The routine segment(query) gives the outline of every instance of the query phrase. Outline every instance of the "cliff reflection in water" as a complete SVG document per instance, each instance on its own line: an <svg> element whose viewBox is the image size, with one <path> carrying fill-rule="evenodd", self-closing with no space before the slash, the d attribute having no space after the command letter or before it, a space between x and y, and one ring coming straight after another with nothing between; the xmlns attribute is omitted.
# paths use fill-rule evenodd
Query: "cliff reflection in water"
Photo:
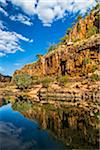
<svg viewBox="0 0 100 150"><path fill-rule="evenodd" d="M13 109L19 111L26 117L32 120L35 120L39 122L41 128L45 130L45 129L49 131L50 133L51 134L59 140L60 140L66 144L66 146L70 146L72 148L84 148L88 149L93 148L98 148L98 139L97 141L98 134L98 130L94 129L90 123L96 120L93 119L95 118L89 118L88 114L82 110L80 110L76 108L57 108L49 104L44 105L34 104L34 105L30 103L27 104L27 102L18 102L13 105Z"/></svg>

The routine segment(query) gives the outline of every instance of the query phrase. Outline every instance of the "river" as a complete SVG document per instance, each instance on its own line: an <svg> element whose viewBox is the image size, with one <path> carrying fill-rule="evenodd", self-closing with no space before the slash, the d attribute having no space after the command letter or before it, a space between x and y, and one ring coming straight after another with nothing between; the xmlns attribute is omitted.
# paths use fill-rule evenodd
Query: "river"
<svg viewBox="0 0 100 150"><path fill-rule="evenodd" d="M34 105L30 103L26 103L18 102L13 105L9 104L0 107L0 150L62 150L67 149L65 150L74 149L94 149L97 147L92 145L88 145L85 141L82 140L82 136L80 131L79 133L77 129L71 129L68 124L68 120L66 118L66 113L62 112L64 110L56 111L52 108L50 106L46 107L42 107L37 105Z"/></svg>

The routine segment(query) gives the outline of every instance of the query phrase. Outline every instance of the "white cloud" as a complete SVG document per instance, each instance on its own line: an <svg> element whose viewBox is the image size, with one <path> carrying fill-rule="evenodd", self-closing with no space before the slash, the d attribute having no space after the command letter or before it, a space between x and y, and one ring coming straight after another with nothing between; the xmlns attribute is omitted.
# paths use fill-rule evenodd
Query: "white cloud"
<svg viewBox="0 0 100 150"><path fill-rule="evenodd" d="M19 7L26 13L30 15L33 15L35 12L35 8L36 0L8 0L12 2L12 4L13 4Z"/></svg>
<svg viewBox="0 0 100 150"><path fill-rule="evenodd" d="M95 5L95 0L69 0L71 1L67 0L39 0L38 5L37 3L37 8L35 8L36 0L29 0L31 1L25 0L8 0L10 1L15 5L20 7L26 14L33 15L37 14L38 18L42 21L45 26L50 26L54 20L55 20L59 19L64 18L65 14L66 16L66 11L75 13L79 11L80 11L81 14L84 14L88 9L89 8L90 8Z"/></svg>
<svg viewBox="0 0 100 150"><path fill-rule="evenodd" d="M54 21L58 19L64 19L64 18L67 14L68 13L73 13L80 12L83 16L84 12L85 14L89 8L91 9L96 4L95 0L39 0L37 4L37 1L38 0L8 0L9 1L14 5L21 8L24 12L25 13L31 17L32 16L37 15L38 17L42 22L45 26L50 26L53 22ZM19 19L19 17L15 18L12 19L21 20L20 21L24 19L20 18L22 19ZM5 1L7 0L5 0L3 0ZM37 8L36 6L37 5Z"/></svg>
<svg viewBox="0 0 100 150"><path fill-rule="evenodd" d="M28 140L24 140L24 137L19 135L23 135L23 132L26 132L27 129L25 128L18 127L14 124L10 122L8 122L0 121L0 145L2 145L2 149L6 149L5 150L7 149L12 150L16 149L21 150L27 150L32 148L33 147L37 147L37 141L36 141L33 139ZM1 108L1 112L2 110L3 109L5 108ZM15 116L16 118L16 115Z"/></svg>
<svg viewBox="0 0 100 150"><path fill-rule="evenodd" d="M2 21L0 19L0 29L4 29L5 27Z"/></svg>
<svg viewBox="0 0 100 150"><path fill-rule="evenodd" d="M0 12L4 14L6 16L8 16L8 14L1 6L0 8Z"/></svg>
<svg viewBox="0 0 100 150"><path fill-rule="evenodd" d="M39 18L43 23L44 25L48 25L50 26L53 21L59 19L64 18L64 17L67 13L65 12L71 12L75 13L79 11L80 11L81 14L84 14L88 9L89 8L90 8L95 5L95 0L89 0L91 1L87 0L89 1L85 0L69 0L71 1L67 0L47 0L49 1L40 0L38 4L37 10L37 14Z"/></svg>
<svg viewBox="0 0 100 150"><path fill-rule="evenodd" d="M20 66L22 64L18 63L14 63L14 66Z"/></svg>
<svg viewBox="0 0 100 150"><path fill-rule="evenodd" d="M31 42L34 40L30 40L30 39L23 36L22 35L15 32L4 31L3 29L0 29L0 52L1 54L0 55L3 56L4 56L8 53L15 53L17 51L25 51L21 48L20 41L21 40L27 42Z"/></svg>
<svg viewBox="0 0 100 150"><path fill-rule="evenodd" d="M24 15L20 14L19 14L15 16L10 16L10 19L13 21L20 21L20 22L29 26L33 25L33 23L32 23L30 18Z"/></svg>
<svg viewBox="0 0 100 150"><path fill-rule="evenodd" d="M6 6L7 5L6 0L0 0L0 3L4 6Z"/></svg>
<svg viewBox="0 0 100 150"><path fill-rule="evenodd" d="M5 54L1 52L0 53L0 57L6 56L5 55Z"/></svg>

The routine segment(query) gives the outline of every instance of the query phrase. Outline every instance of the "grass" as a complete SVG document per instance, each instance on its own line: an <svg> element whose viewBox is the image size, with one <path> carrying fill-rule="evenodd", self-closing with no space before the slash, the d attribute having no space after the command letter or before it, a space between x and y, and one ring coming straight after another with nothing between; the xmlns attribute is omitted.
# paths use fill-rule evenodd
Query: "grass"
<svg viewBox="0 0 100 150"><path fill-rule="evenodd" d="M67 84L68 82L68 76L66 74L65 76L61 76L57 77L57 82L58 80L59 85L63 86Z"/></svg>
<svg viewBox="0 0 100 150"><path fill-rule="evenodd" d="M100 81L100 76L96 74L93 74L91 77L92 81Z"/></svg>

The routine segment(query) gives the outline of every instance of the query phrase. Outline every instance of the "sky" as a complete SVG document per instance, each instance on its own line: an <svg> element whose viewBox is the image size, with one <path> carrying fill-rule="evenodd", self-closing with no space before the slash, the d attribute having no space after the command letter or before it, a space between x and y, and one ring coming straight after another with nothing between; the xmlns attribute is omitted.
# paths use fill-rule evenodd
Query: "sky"
<svg viewBox="0 0 100 150"><path fill-rule="evenodd" d="M96 1L94 0L0 0L0 73L7 75L11 75L13 74L15 70L19 69L28 63L31 63L37 60L36 54L43 54L43 55L47 52L47 48L52 44L55 44L59 42L61 37L63 37L66 31L69 27L72 27L72 25L76 20L76 19L79 14L83 16L88 12L96 5Z"/></svg>

